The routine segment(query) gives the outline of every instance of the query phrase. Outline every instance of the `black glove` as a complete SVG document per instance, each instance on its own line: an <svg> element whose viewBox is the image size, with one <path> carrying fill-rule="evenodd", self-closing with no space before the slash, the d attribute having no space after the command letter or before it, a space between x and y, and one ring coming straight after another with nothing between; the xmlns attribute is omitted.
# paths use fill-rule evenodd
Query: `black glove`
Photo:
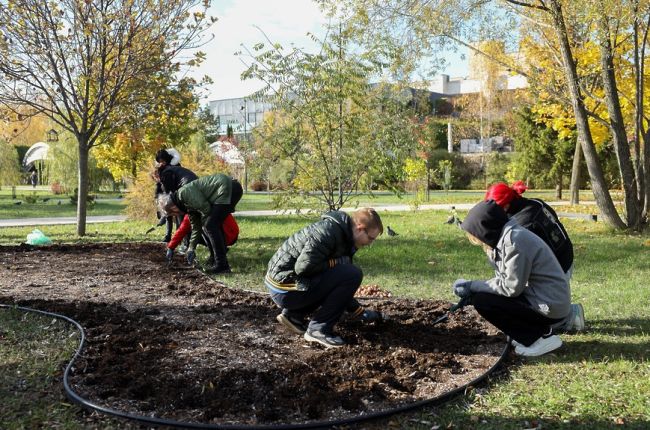
<svg viewBox="0 0 650 430"><path fill-rule="evenodd" d="M381 321L384 319L382 314L380 312L372 310L364 310L360 317L362 321L367 322L374 322Z"/></svg>
<svg viewBox="0 0 650 430"><path fill-rule="evenodd" d="M342 256L334 258L333 258L329 260L329 267L332 268L337 265L344 264L351 264L351 258L348 256Z"/></svg>
<svg viewBox="0 0 650 430"><path fill-rule="evenodd" d="M167 262L171 264L173 260L174 252L174 250L172 249L167 249L166 253L166 257Z"/></svg>
<svg viewBox="0 0 650 430"><path fill-rule="evenodd" d="M471 285L471 281L463 279L457 279L452 286L452 290L455 295L461 298L469 297L472 293L470 289Z"/></svg>
<svg viewBox="0 0 650 430"><path fill-rule="evenodd" d="M196 256L195 251L193 250L188 250L186 254L186 259L188 263L188 264L192 265L194 263Z"/></svg>

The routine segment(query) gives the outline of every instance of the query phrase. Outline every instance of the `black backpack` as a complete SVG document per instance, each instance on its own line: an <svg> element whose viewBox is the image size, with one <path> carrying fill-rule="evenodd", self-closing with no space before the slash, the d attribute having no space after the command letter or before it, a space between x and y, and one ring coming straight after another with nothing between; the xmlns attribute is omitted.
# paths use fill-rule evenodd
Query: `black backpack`
<svg viewBox="0 0 650 430"><path fill-rule="evenodd" d="M564 227L559 220L556 213L551 207L541 200L537 199L525 199L526 201L522 209L511 216L516 219L519 224L537 235L550 247L565 272L570 268L573 263L573 247L568 235Z"/></svg>

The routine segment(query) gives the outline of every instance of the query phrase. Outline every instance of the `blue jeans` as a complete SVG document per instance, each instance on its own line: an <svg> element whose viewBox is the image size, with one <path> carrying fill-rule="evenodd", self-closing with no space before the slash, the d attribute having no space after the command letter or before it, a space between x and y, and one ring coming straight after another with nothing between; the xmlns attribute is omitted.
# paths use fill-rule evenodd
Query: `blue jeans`
<svg viewBox="0 0 650 430"><path fill-rule="evenodd" d="M309 326L309 330L317 330L327 333L331 333L334 327L346 309L359 307L358 302L354 299L354 295L361 284L363 273L357 266L350 264L340 264L315 276L310 279L310 288L306 291L290 291L286 293L271 292L271 297L275 303L292 316L303 319L309 314L313 313Z"/></svg>

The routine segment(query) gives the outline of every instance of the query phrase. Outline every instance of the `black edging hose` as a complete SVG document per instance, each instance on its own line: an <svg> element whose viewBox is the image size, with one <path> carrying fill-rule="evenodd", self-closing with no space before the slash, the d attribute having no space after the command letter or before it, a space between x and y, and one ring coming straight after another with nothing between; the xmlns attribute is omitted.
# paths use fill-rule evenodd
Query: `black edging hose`
<svg viewBox="0 0 650 430"><path fill-rule="evenodd" d="M507 343L496 363L484 373L468 383L435 397L411 403L394 408L344 419L296 424L260 425L229 425L209 424L185 422L135 415L101 406L83 398L73 391L67 379L75 361L82 351L85 341L85 333L81 325L71 318L58 314L19 306L0 304L0 308L6 308L41 314L64 320L75 326L80 334L80 340L77 349L65 369L63 376L64 390L69 399L85 408L115 417L152 425L196 429L231 430L282 430L305 429L328 428L356 423L375 419L384 418L421 407L440 405L465 391L469 387L477 384L487 378L503 361L509 349L509 344Z"/></svg>

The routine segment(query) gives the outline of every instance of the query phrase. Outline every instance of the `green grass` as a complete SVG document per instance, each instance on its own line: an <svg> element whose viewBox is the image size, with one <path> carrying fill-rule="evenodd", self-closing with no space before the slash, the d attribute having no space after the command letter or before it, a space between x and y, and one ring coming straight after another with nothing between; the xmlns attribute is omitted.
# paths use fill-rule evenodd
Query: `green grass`
<svg viewBox="0 0 650 430"><path fill-rule="evenodd" d="M472 390L465 396L440 408L432 408L391 419L392 428L428 430L437 426L441 429L452 428L499 429L549 428L568 429L610 429L625 423L624 428L649 428L650 424L650 294L649 235L630 235L611 231L604 224L566 219L565 224L575 244L576 260L572 285L573 301L584 304L588 328L584 334L563 336L565 344L559 353L536 359L509 361L507 373L493 379L489 385ZM370 247L360 250L355 259L364 271L364 284L376 284L400 297L454 300L449 287L455 278L488 278L492 273L481 250L468 242L458 228L445 224L446 212L424 211L420 212L381 212L382 220L401 235L394 237L383 236ZM240 217L241 237L228 255L235 274L217 278L232 287L263 291L262 278L269 258L288 235L313 221L315 217L280 216L276 217ZM155 239L143 235L149 224L134 222L89 225L86 241L138 241ZM42 230L55 241L76 242L75 226L41 226ZM33 227L0 229L0 244L16 244L24 240ZM44 334L42 339L63 355L70 354L70 344ZM37 375L44 371L32 366L25 350L26 371ZM48 419L69 420L64 407ZM200 246L199 259L204 259L208 253ZM2 323L2 331L10 332L13 326ZM386 428L388 423L378 423L378 428ZM46 391L59 389L52 385Z"/></svg>
<svg viewBox="0 0 650 430"><path fill-rule="evenodd" d="M70 197L66 195L56 195L42 187L35 189L22 187L16 190L16 196L14 200L10 187L3 187L0 191L0 219L51 217L65 217L76 216L76 204L71 203ZM118 193L103 193L97 194L97 202L88 205L88 215L114 215L123 213L125 203L122 199L117 199Z"/></svg>
<svg viewBox="0 0 650 430"><path fill-rule="evenodd" d="M71 203L69 196L63 195L54 195L44 187L38 187L35 191L27 187L22 187L17 190L15 200L12 196L10 187L3 187L0 191L0 219L10 219L50 217L70 217L76 215L76 205ZM385 192L380 192L372 195L364 195L356 197L347 202L346 207L378 206L391 205L412 205L414 201L414 196L411 192L400 196ZM431 191L429 198L419 202L420 205L437 204L469 203L480 201L483 197L484 193L480 191L467 191L457 190L448 192L440 191ZM97 195L97 202L88 206L88 216L113 215L120 215L124 213L125 201L117 198L121 194L109 192L103 192ZM251 193L245 193L237 207L238 211L263 210L273 209L272 195L264 193ZM561 211L570 212L598 213L597 208L591 204L582 206L563 207ZM555 191L545 190L540 191L531 191L527 196L543 198L548 201L555 201ZM584 203L594 199L590 191L582 191L581 198Z"/></svg>
<svg viewBox="0 0 650 430"><path fill-rule="evenodd" d="M53 318L41 317L0 308L0 360L2 370L0 374L0 396L2 403L0 410L0 423L4 423L2 428L36 428L49 421L48 416L56 416L55 421L74 421L77 408L72 406L64 397L61 382L61 363L69 358L78 341L72 327ZM44 393L51 394L43 397Z"/></svg>

